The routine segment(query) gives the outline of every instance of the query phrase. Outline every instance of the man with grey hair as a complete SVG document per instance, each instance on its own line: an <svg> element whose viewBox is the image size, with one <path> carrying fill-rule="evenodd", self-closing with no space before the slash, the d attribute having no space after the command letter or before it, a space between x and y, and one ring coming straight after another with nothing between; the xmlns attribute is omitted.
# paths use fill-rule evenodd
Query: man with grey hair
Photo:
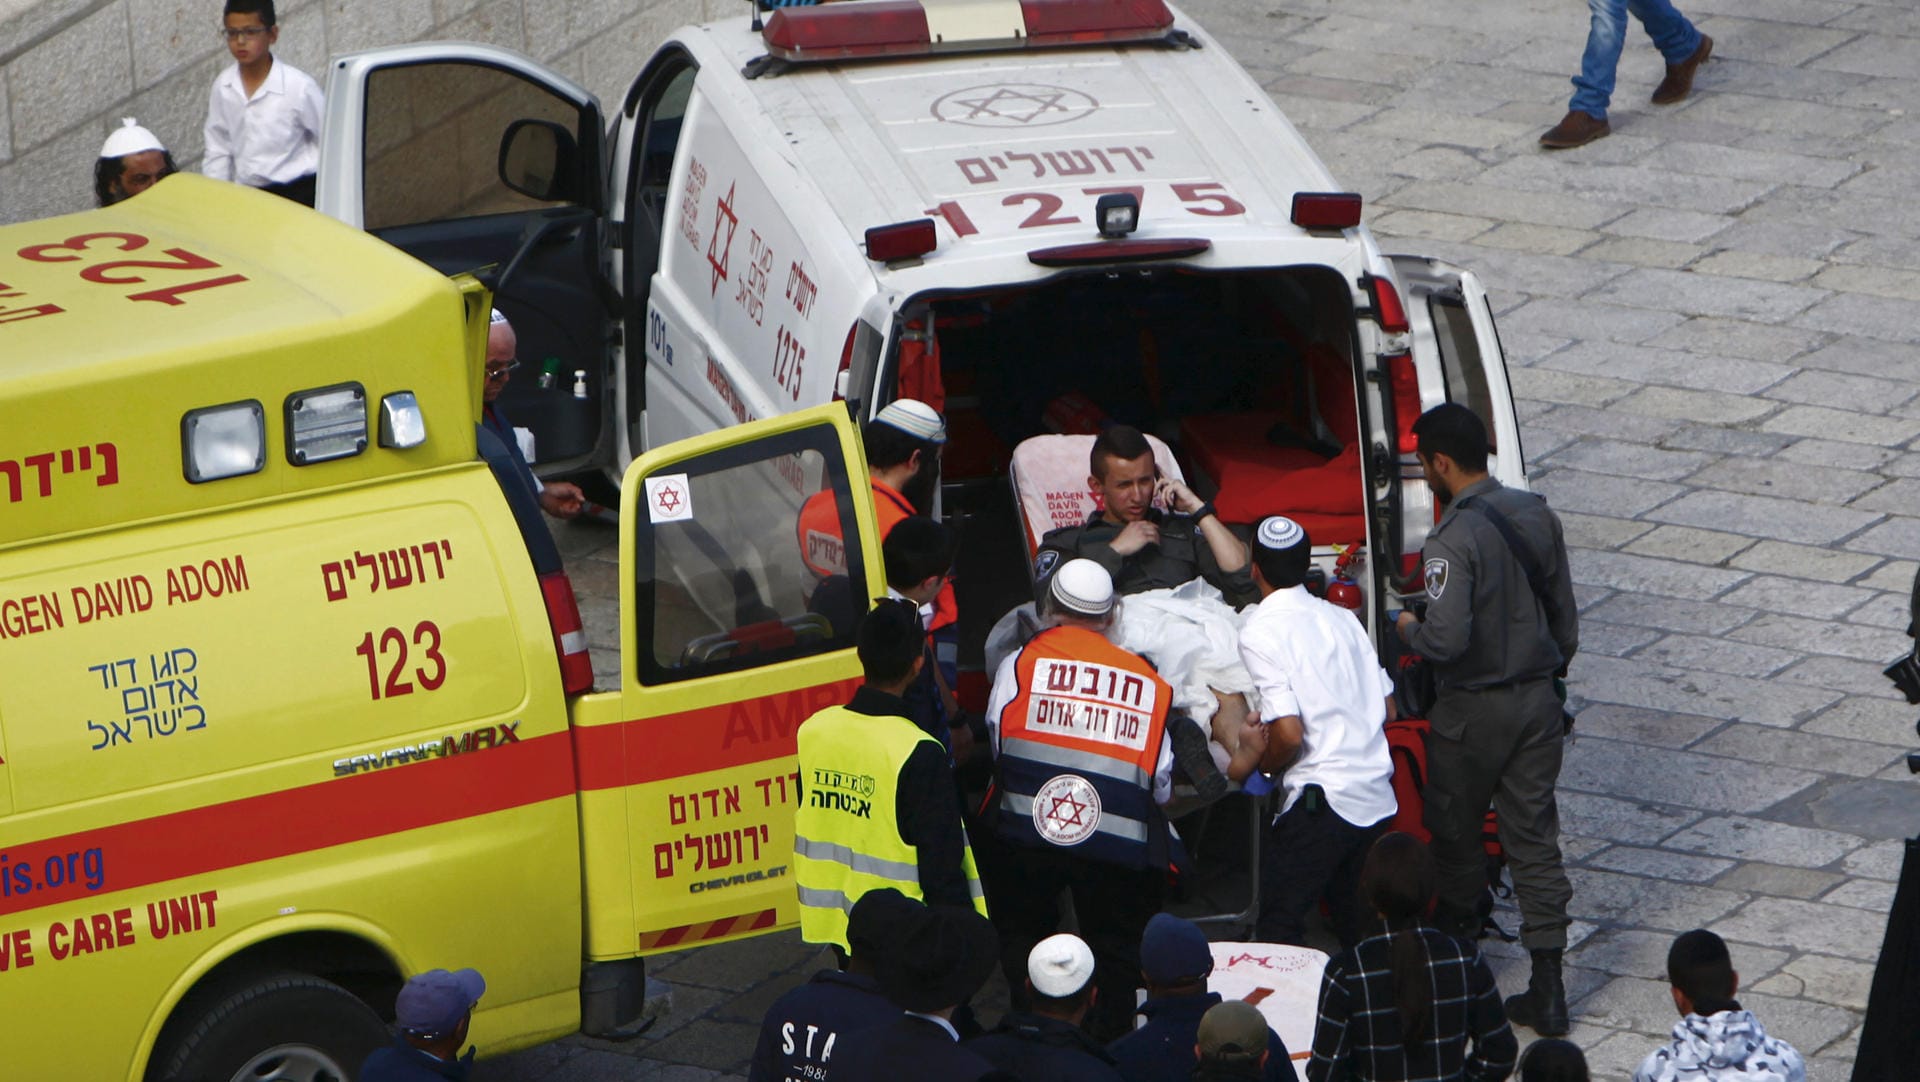
<svg viewBox="0 0 1920 1082"><path fill-rule="evenodd" d="M516 359L517 337L508 319L497 308L492 311L488 336L481 425L499 438L520 470L543 511L557 518L567 519L578 517L584 506L584 495L576 485L565 481L544 482L534 474L523 455L512 426L497 410L496 401L504 390L512 372L521 363Z"/></svg>

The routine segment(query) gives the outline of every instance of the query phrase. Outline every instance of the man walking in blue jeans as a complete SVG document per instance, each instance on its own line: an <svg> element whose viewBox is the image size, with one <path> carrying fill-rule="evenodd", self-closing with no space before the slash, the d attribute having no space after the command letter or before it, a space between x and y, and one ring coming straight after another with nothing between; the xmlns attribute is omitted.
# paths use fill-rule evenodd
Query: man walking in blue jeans
<svg viewBox="0 0 1920 1082"><path fill-rule="evenodd" d="M1565 118L1538 140L1545 149L1565 149L1581 146L1610 134L1607 111L1626 34L1628 13L1640 22L1667 62L1666 75L1650 99L1656 105L1677 103L1689 95L1697 68L1709 59L1714 41L1702 33L1667 0L1589 0L1591 24L1580 73L1572 80L1576 90Z"/></svg>

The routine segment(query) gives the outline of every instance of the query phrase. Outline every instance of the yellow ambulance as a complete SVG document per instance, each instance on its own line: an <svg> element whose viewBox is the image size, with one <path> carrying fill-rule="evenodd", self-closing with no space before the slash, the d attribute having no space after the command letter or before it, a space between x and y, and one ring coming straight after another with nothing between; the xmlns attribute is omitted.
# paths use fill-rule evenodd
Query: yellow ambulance
<svg viewBox="0 0 1920 1082"><path fill-rule="evenodd" d="M471 1031L479 1046L498 1053L574 1032L615 1034L641 1011L645 954L752 934L796 920L789 870L795 729L814 709L844 699L858 670L848 628L811 611L793 523L805 494L836 492L855 597L881 583L870 501L849 498L867 473L845 406L829 404L654 449L635 458L622 479L619 686L596 691L574 596L535 508L499 443L477 429L490 292L473 276L447 277L371 236L274 197L184 174L114 208L0 228L0 1034L0 1075L11 1081L349 1076L379 1042L405 976L430 967L478 967L489 982Z"/></svg>

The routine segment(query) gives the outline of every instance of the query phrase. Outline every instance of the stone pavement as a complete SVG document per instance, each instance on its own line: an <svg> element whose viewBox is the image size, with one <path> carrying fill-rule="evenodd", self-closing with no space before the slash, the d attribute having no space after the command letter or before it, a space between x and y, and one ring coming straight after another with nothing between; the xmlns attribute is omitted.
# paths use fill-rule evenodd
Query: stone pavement
<svg viewBox="0 0 1920 1082"><path fill-rule="evenodd" d="M1702 925L1731 941L1747 1005L1809 1057L1814 1080L1846 1079L1905 836L1920 831L1920 787L1899 763L1919 711L1898 701L1878 670L1902 650L1920 522L1920 222L1920 14L1909 0L1696 0L1682 5L1718 43L1690 101L1662 109L1644 104L1662 68L1637 29L1621 66L1611 139L1552 156L1533 143L1562 114L1585 31L1580 4L1560 0L1199 0L1188 9L1248 65L1344 183L1366 195L1373 227L1390 248L1440 256L1476 270L1491 288L1521 409L1533 482L1564 515L1583 612L1583 648L1571 684L1584 707L1561 787L1578 944L1569 954L1575 1033L1601 1078L1624 1078L1674 1021L1661 973L1672 934ZM743 1072L759 1010L808 971L815 958L789 935L671 956L655 972L675 986L676 1009L658 1033L625 1046L575 1039L484 1065L484 1080L698 1079ZM578 583L613 584L609 530L569 530ZM1518 950L1492 948L1509 993L1526 981ZM609 614L595 646L613 643Z"/></svg>

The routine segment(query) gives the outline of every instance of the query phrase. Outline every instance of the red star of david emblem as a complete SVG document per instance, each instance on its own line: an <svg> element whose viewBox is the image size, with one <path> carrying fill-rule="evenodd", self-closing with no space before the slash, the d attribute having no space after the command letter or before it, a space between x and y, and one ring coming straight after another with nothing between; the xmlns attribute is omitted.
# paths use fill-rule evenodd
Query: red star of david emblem
<svg viewBox="0 0 1920 1082"><path fill-rule="evenodd" d="M681 494L677 486L669 484L658 487L656 495L656 503L662 513L674 513L681 504Z"/></svg>
<svg viewBox="0 0 1920 1082"><path fill-rule="evenodd" d="M1071 792L1066 795L1051 798L1051 806L1048 815L1050 821L1062 827L1081 826L1085 825L1081 815L1089 806L1077 800Z"/></svg>
<svg viewBox="0 0 1920 1082"><path fill-rule="evenodd" d="M732 205L737 182L731 184L726 195L717 199L715 224L706 256L711 268L711 292L716 294L719 282L727 279L731 244L738 222Z"/></svg>

